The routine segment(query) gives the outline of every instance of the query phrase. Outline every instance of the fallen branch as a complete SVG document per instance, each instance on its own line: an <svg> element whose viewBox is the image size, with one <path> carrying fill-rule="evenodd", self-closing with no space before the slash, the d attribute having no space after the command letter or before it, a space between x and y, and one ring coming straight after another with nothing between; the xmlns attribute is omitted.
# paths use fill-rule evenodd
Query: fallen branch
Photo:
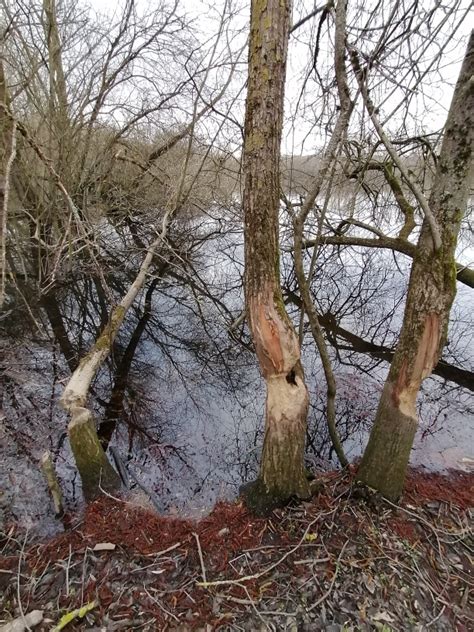
<svg viewBox="0 0 474 632"><path fill-rule="evenodd" d="M332 580L328 589L316 602L306 609L308 613L312 611L327 599L330 595L332 591L339 571L340 565L341 560L346 547L350 540L347 540L343 546L339 554L338 558L336 562L336 566Z"/></svg>
<svg viewBox="0 0 474 632"><path fill-rule="evenodd" d="M291 555L299 549L305 540L312 526L319 520L320 516L318 516L310 522L298 543L286 553L277 561L258 573L242 577L235 580L225 580L196 582L196 585L204 588L227 585L237 585L243 582L255 580L260 578L278 566L283 562Z"/></svg>
<svg viewBox="0 0 474 632"><path fill-rule="evenodd" d="M196 541L199 556L201 567L202 573L203 583L206 583L207 581L206 571L204 563L202 551L198 534L195 532L193 532L193 535Z"/></svg>

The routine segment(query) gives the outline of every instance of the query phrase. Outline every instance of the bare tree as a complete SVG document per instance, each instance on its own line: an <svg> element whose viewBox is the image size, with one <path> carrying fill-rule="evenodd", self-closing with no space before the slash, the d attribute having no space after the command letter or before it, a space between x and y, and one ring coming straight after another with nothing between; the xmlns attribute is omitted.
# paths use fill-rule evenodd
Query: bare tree
<svg viewBox="0 0 474 632"><path fill-rule="evenodd" d="M4 303L5 298L7 255L6 251L7 245L7 226L11 180L11 173L12 167L16 154L16 124L12 122L8 114L9 99L4 72L4 65L3 60L0 55L0 276L0 308L2 308Z"/></svg>
<svg viewBox="0 0 474 632"><path fill-rule="evenodd" d="M19 165L15 175L16 206L9 227L13 254L8 261L14 286L9 288L12 303L21 295L35 322L43 307L72 373L60 401L71 417L69 437L86 498L91 498L102 489L114 491L121 482L108 460L96 432L96 422L88 402L92 383L114 347L120 328L150 275L159 274L186 263L169 238L170 226L182 209L189 209L191 193L198 187L208 166L213 145L233 101L230 97L213 125L213 137L202 142L197 124L226 96L243 49L231 50L225 36L233 13L226 4L221 13L219 27L204 47L200 46L187 27L187 18L178 11L178 3L161 2L154 9L142 14L133 1L128 0L106 33L84 8L53 0L44 0L26 9L20 1L15 6L17 12L14 17L9 3L4 3L5 12L17 21L15 36L8 44L9 77L14 99L2 99L2 118L13 131L17 126L21 143ZM82 274L82 279L93 276L94 293L100 304L100 322L83 346L89 349L86 355L72 343L59 297L63 287ZM111 281L106 262L112 255L106 236L121 232L123 220L128 228L125 259L130 286ZM154 141L139 135L145 123L165 131ZM140 214L154 207L153 217L147 213L148 230L144 240L139 234ZM182 116L180 124L173 129L172 113ZM167 155L174 151L172 164ZM19 287L28 288L27 296Z"/></svg>
<svg viewBox="0 0 474 632"><path fill-rule="evenodd" d="M338 435L336 425L336 380L316 308L310 294L309 284L305 273L302 252L303 239L305 224L312 209L326 182L330 177L330 170L346 133L353 107L350 95L345 64L346 12L345 1L338 1L336 11L335 48L335 70L340 106L340 111L329 143L321 159L320 165L299 212L293 213L290 204L286 206L292 215L294 248L294 261L296 274L304 308L308 318L312 335L321 358L327 384L327 419L329 431L335 451L342 466L346 466L348 462Z"/></svg>
<svg viewBox="0 0 474 632"><path fill-rule="evenodd" d="M258 481L245 486L245 496L248 506L257 513L263 513L294 496L304 498L310 494L304 468L304 453L308 396L301 363L298 337L286 312L282 298L279 274L279 170L287 46L290 23L291 3L271 0L264 4L254 1L251 6L249 57L249 75L246 108L244 153L244 190L243 199L245 230L245 294L249 323L261 371L266 383L267 391L265 411L265 435Z"/></svg>
<svg viewBox="0 0 474 632"><path fill-rule="evenodd" d="M429 200L413 263L403 324L398 344L380 402L373 430L358 472L360 480L396 501L402 493L406 469L417 426L416 400L422 381L431 374L438 361L446 341L449 316L456 289L456 268L454 256L458 233L466 206L474 163L472 149L474 138L474 33L472 33L450 108L433 188Z"/></svg>

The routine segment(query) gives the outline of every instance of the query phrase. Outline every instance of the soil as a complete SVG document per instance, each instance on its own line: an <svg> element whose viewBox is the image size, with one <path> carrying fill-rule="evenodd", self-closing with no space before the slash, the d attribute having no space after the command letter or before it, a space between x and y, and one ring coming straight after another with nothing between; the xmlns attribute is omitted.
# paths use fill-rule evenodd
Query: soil
<svg viewBox="0 0 474 632"><path fill-rule="evenodd" d="M43 619L33 630L51 630L65 614L87 605L65 626L67 630L282 630L297 631L434 630L463 632L474 628L472 560L472 510L474 506L474 474L454 472L447 476L411 470L407 480L406 493L398 507L376 496L363 500L354 492L352 474L335 472L318 476L319 492L311 501L277 510L267 519L252 517L241 503L219 503L207 518L193 521L158 515L138 499L115 499L105 496L90 504L82 517L68 516L67 531L45 542L36 542L12 526L0 544L0 625L35 610L43 611Z"/></svg>

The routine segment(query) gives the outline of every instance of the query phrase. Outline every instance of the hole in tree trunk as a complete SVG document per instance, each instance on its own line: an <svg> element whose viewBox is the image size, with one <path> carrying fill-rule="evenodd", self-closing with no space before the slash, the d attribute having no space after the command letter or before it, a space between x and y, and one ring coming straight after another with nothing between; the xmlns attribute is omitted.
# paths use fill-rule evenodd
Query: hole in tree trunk
<svg viewBox="0 0 474 632"><path fill-rule="evenodd" d="M286 381L290 384L297 385L296 378L296 374L294 369L292 369L286 376Z"/></svg>

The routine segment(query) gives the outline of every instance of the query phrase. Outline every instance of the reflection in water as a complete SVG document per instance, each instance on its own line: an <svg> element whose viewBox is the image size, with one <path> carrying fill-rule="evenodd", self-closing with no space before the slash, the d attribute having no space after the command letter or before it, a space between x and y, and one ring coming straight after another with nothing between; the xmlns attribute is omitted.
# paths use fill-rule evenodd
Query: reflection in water
<svg viewBox="0 0 474 632"><path fill-rule="evenodd" d="M91 398L103 444L114 448L142 485L154 492L164 511L196 516L209 510L217 499L234 498L241 483L255 477L261 448L264 392L245 326L230 327L241 311L242 246L240 228L209 221L181 227L182 239L175 238L174 255L158 261L155 275L149 282L122 331L109 361L95 381ZM43 450L51 450L68 504L74 509L80 502L80 482L73 463L65 431L66 417L56 404L68 374L94 338L104 320L104 300L99 280L81 275L66 288L42 301L41 308L56 342L48 345L30 333L12 346L13 331L5 333L4 350L9 362L3 374L3 416L0 422L0 438L3 461L0 471L1 504L7 516L45 533L57 528L38 464ZM321 253L323 272L315 299L332 351L338 384L338 427L349 459L359 457L376 408L402 315L406 273L393 269L391 258L379 253L358 257L349 254L341 270L341 254ZM420 402L421 425L411 463L441 469L447 467L470 467L469 456L461 447L472 444L472 413L474 406L469 368L473 359L466 332L472 319L464 292L459 292L448 346L445 355L445 377L457 378L464 388L437 375L426 382ZM309 466L324 469L336 465L325 422L326 387L320 363L309 337L303 343L303 360L311 396L307 456ZM299 300L289 258L283 262L283 287L294 322L299 323ZM128 267L118 267L108 282L119 297L135 271L131 263ZM462 375L454 370L463 365Z"/></svg>

